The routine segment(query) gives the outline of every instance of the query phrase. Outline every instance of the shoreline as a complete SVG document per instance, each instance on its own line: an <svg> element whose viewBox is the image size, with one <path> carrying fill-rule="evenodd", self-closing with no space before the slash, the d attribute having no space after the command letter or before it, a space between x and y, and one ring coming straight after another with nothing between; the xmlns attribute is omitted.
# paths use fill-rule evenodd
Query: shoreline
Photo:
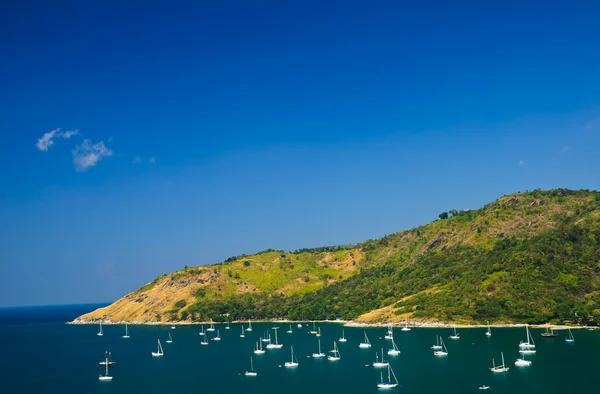
<svg viewBox="0 0 600 394"><path fill-rule="evenodd" d="M95 325L101 323L105 325L125 325L172 326L182 326L205 325L213 323L215 325L224 325L228 322L213 322L209 321L203 322L158 322L136 321L113 321L109 319L104 319L82 320L76 319L65 324L78 325ZM329 323L341 324L345 327L356 328L383 328L388 327L390 323L369 323L341 320L300 320L296 321L284 320L254 320L253 323L305 324L316 323L320 324ZM589 326L569 325L509 323L502 323L500 324L490 324L489 327L494 328L521 328L527 326L531 328L551 328L555 330L580 329L600 330L600 327ZM456 327L462 329L483 328L487 328L488 324L476 324L464 325L452 323L432 322L422 322L414 321L407 324L411 328L452 328ZM403 322L396 322L390 324L395 328L405 327ZM247 323L248 320L232 321L229 324L240 324Z"/></svg>

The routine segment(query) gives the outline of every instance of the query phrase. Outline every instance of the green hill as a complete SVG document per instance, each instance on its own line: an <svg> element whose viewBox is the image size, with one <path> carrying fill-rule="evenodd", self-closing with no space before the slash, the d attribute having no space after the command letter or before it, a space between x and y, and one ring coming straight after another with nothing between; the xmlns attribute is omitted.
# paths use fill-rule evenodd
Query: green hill
<svg viewBox="0 0 600 394"><path fill-rule="evenodd" d="M600 318L600 192L559 190L536 191L505 196L477 210L444 212L430 224L355 245L301 250L294 252L268 251L254 255L231 258L220 264L190 268L160 277L109 306L80 317L81 322L107 318L114 321L161 321L184 320L191 321L282 318L311 320L337 317L367 322L399 321L403 319L469 323L492 322L524 322L573 321L594 325Z"/></svg>

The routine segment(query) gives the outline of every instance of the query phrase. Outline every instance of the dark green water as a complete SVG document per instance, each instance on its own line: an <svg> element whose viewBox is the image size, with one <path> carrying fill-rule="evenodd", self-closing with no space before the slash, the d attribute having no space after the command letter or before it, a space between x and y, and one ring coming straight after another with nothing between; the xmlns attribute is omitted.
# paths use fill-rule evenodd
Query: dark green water
<svg viewBox="0 0 600 394"><path fill-rule="evenodd" d="M377 393L378 370L366 365L374 362L374 353L384 347L386 352L391 342L383 339L386 328L367 329L373 348L360 350L358 346L363 336L363 329L345 328L347 343L338 343L342 359L337 362L308 358L317 349L317 339L306 326L300 329L293 325L294 334L286 334L287 325L281 325L280 340L285 346L278 350L268 350L263 356L252 353L257 338L275 324L253 324L254 330L243 338L239 338L240 324L232 324L230 331L218 325L222 338L221 342L209 341L209 346L200 346L199 326L178 326L174 331L165 326L130 326L130 340L122 339L124 326L104 326L104 337L97 336L98 327L68 325L58 322L32 322L3 324L0 316L0 345L3 350L0 366L2 381L0 393L266 393ZM461 340L447 339L450 329L413 329L409 332L395 331L396 342L402 353L395 357L387 355L400 383L400 387L384 392L421 393L476 393L481 384L491 386L494 393L550 393L598 392L600 379L596 371L600 361L600 332L574 330L575 344L565 344L563 331L557 339L540 338L541 330L532 330L537 346L537 353L529 358L534 362L530 367L520 368L513 366L518 354L518 344L525 334L525 329L499 328L487 339L484 329L459 329ZM324 353L330 349L341 334L342 325L323 322L321 339ZM98 364L107 349L111 350L117 365L111 369L112 382L99 382L97 377L104 370ZM437 334L442 335L447 344L449 356L437 359L430 348ZM498 361L502 350L510 369L507 373L494 374L488 369L494 356ZM282 366L289 358L290 345L294 346L300 366L292 371ZM249 368L249 356L254 357L258 377L249 378L242 373ZM156 350L156 339L161 338L165 353L163 358L153 358L150 353ZM165 344L169 331L175 341L171 344Z"/></svg>

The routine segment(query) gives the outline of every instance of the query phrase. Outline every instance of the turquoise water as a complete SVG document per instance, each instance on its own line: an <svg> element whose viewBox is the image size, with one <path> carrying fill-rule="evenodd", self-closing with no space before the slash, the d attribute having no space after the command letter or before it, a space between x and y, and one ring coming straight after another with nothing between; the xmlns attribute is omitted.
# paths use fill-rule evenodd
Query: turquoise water
<svg viewBox="0 0 600 394"><path fill-rule="evenodd" d="M337 362L308 358L317 348L317 338L309 333L309 327L298 328L294 325L292 334L285 334L289 326L282 323L279 336L284 348L277 350L269 350L263 355L255 355L252 351L259 336L275 325L270 323L253 324L254 331L240 339L240 324L232 324L230 331L218 324L222 341L210 341L208 346L200 346L199 326L178 326L174 331L167 326L130 326L130 340L122 339L124 326L104 326L104 337L97 336L98 326L65 325L64 321L80 314L81 310L55 310L55 320L47 310L42 320L31 317L41 310L29 310L16 317L5 311L0 313L0 343L3 353L0 363L1 393L279 393L325 393L336 392L359 393L377 393L378 370L366 365L374 361L375 352L384 347L386 352L391 342L384 339L386 328L371 328L366 330L373 345L372 349L358 349L363 336L363 328L345 328L347 343L338 343L342 359ZM600 381L596 371L600 358L600 332L574 330L575 344L565 344L563 331L557 339L540 338L541 330L531 330L537 345L537 353L529 358L534 362L530 367L520 368L514 366L520 340L524 338L525 330L516 328L496 328L491 338L486 338L484 329L459 329L461 340L449 340L450 329L413 329L409 332L394 331L401 354L395 357L384 355L389 359L400 383L399 387L385 392L420 393L476 393L482 384L491 386L494 393L548 393L597 392ZM325 353L341 335L342 326L335 323L323 323L321 342ZM110 369L113 382L99 382L97 377L104 369L97 364L109 348L117 365ZM435 358L430 348L438 334L443 336L450 354L444 358ZM488 370L494 356L498 361L502 350L510 369L507 373L494 374ZM293 370L282 367L289 357L290 344L294 346L300 366ZM245 377L250 355L254 357L258 377ZM165 353L163 358L151 357L160 337ZM175 341L171 344L165 344L169 331Z"/></svg>

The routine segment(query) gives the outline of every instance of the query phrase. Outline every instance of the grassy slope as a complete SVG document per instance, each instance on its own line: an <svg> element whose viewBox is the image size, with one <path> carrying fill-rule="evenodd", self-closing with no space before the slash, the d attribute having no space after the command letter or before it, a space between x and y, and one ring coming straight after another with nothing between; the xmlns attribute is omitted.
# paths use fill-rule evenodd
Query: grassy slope
<svg viewBox="0 0 600 394"><path fill-rule="evenodd" d="M505 196L478 210L456 213L453 217L379 239L367 241L353 248L333 253L308 252L297 254L271 252L240 258L227 264L188 269L163 277L107 307L82 317L120 320L219 319L221 313L231 313L238 317L268 318L272 317L319 318L338 316L370 322L396 320L404 318L469 322L486 320L501 321L541 321L575 318L600 312L600 243L600 193L582 191L554 190L534 192ZM185 300L185 306L174 307L178 300Z"/></svg>

